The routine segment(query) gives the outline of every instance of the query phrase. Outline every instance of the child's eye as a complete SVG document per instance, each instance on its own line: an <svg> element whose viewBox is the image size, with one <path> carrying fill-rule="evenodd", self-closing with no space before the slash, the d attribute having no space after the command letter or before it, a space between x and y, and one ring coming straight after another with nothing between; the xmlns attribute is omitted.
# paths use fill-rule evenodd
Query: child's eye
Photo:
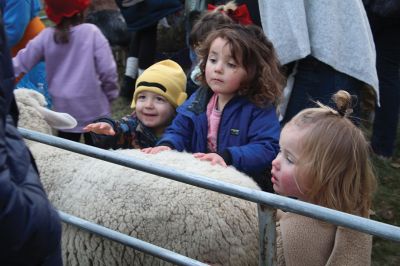
<svg viewBox="0 0 400 266"><path fill-rule="evenodd" d="M291 154L290 153L286 153L285 155L285 159L289 162L288 163L292 164L296 164L296 160L297 161L295 157Z"/></svg>
<svg viewBox="0 0 400 266"><path fill-rule="evenodd" d="M294 160L289 156L287 156L285 157L287 161L291 164L294 164Z"/></svg>
<svg viewBox="0 0 400 266"><path fill-rule="evenodd" d="M291 164L295 164L295 160L292 155L284 151L280 150L279 149L279 154L281 154L286 161Z"/></svg>
<svg viewBox="0 0 400 266"><path fill-rule="evenodd" d="M214 63L216 62L216 59L214 58L210 58L209 56L209 60L208 58L209 62Z"/></svg>
<svg viewBox="0 0 400 266"><path fill-rule="evenodd" d="M146 98L146 96L144 95L139 94L137 99L140 100L138 99L142 100Z"/></svg>
<svg viewBox="0 0 400 266"><path fill-rule="evenodd" d="M229 68L235 68L238 66L234 63L229 63L227 64Z"/></svg>
<svg viewBox="0 0 400 266"><path fill-rule="evenodd" d="M166 102L165 98L161 97L156 97L156 100L159 102Z"/></svg>

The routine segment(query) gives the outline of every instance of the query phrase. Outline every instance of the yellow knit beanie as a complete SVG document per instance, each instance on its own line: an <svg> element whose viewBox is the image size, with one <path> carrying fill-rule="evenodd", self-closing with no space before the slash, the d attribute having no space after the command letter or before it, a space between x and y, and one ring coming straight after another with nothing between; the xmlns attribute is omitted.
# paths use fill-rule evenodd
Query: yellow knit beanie
<svg viewBox="0 0 400 266"><path fill-rule="evenodd" d="M171 60L165 60L154 64L146 69L138 78L136 82L131 108L135 108L135 104L139 93L142 91L149 91L160 95L166 98L171 105L175 108L182 104L186 100L187 96L186 92L186 76L183 70L180 65L175 62Z"/></svg>

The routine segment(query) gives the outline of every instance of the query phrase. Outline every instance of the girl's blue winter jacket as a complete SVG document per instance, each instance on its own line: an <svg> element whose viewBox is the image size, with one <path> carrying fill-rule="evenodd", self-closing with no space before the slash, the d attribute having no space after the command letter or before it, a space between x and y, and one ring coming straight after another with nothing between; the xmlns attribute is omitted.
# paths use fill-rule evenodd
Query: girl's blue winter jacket
<svg viewBox="0 0 400 266"><path fill-rule="evenodd" d="M259 179L268 183L267 177L272 161L276 156L279 151L279 145L280 125L273 105L262 108L258 107L243 97L237 96L228 102L223 111L218 132L217 147L217 153L223 157L226 163L251 176L257 181ZM193 153L198 152L207 152L207 136L208 126L206 112L206 107L212 94L211 90L207 88L200 88L181 106L177 110L177 115L172 124L166 130L158 145L167 145L179 151L185 151ZM272 191L272 187L265 189Z"/></svg>

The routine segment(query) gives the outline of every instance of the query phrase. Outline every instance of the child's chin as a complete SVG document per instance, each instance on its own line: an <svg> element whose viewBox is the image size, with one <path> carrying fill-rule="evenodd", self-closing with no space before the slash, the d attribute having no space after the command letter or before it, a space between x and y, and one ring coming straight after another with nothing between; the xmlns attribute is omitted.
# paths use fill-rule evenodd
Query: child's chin
<svg viewBox="0 0 400 266"><path fill-rule="evenodd" d="M275 192L276 193L280 195L281 194L279 188L276 184L273 184L273 189Z"/></svg>

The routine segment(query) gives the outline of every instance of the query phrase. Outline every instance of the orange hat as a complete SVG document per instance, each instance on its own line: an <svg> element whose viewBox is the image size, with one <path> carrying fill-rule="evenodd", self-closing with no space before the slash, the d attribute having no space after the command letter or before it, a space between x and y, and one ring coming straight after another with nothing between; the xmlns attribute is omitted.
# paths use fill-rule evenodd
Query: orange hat
<svg viewBox="0 0 400 266"><path fill-rule="evenodd" d="M63 17L71 17L83 11L89 6L90 2L90 0L45 0L46 7L45 10L48 17L51 20L56 24L60 23Z"/></svg>

